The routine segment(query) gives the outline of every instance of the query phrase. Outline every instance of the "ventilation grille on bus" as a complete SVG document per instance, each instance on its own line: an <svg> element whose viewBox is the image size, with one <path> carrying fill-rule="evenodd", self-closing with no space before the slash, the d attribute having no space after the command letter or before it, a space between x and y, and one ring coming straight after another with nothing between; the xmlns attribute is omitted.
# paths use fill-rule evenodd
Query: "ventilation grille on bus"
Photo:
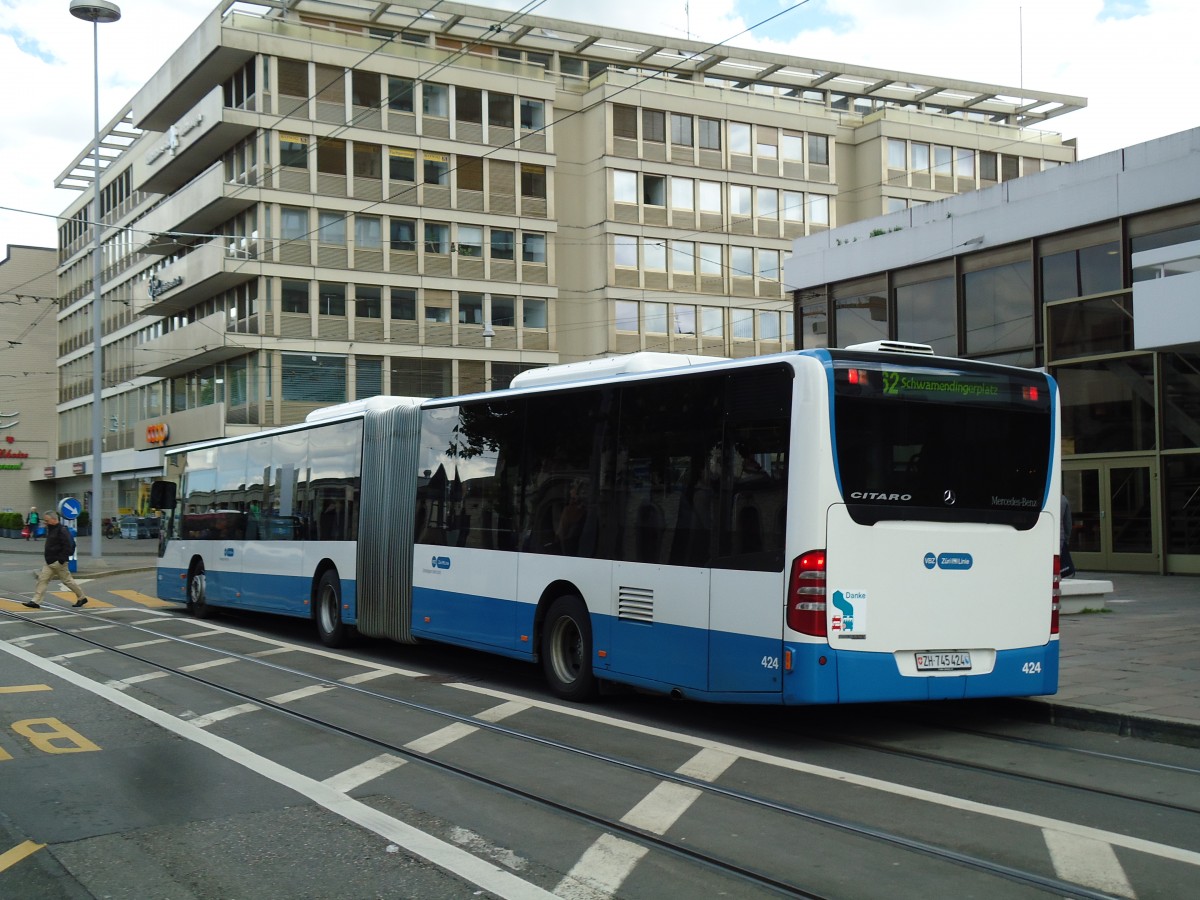
<svg viewBox="0 0 1200 900"><path fill-rule="evenodd" d="M898 341L879 340L870 342L849 345L844 349L862 351L903 353L921 355L935 355L935 351L930 345Z"/></svg>
<svg viewBox="0 0 1200 900"><path fill-rule="evenodd" d="M622 619L645 622L654 622L654 590L634 587L620 586L618 590L618 618Z"/></svg>

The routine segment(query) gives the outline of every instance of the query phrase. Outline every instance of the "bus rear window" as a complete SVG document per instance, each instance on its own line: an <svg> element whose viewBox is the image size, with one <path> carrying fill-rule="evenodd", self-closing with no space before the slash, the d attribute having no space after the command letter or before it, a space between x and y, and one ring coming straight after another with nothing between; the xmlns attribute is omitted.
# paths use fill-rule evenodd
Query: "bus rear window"
<svg viewBox="0 0 1200 900"><path fill-rule="evenodd" d="M842 494L855 520L867 525L883 519L996 522L1024 529L1033 527L1046 499L1052 437L1050 382L1039 373L965 366L961 369L896 365L876 360L837 359L834 368L835 455Z"/></svg>

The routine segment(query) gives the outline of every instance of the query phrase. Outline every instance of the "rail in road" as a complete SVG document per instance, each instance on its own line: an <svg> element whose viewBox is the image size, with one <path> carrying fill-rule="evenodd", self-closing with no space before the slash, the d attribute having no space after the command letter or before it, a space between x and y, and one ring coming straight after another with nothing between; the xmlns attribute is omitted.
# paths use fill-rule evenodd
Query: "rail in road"
<svg viewBox="0 0 1200 900"><path fill-rule="evenodd" d="M32 612L0 599L0 654L44 674L39 690L64 682L229 760L497 896L793 896L1026 895L1032 891L1067 897L1148 896L1200 880L1199 771L1164 750L1120 754L983 730L902 723L893 741L871 733L783 731L769 750L755 743L623 717L603 707L569 706L285 640L223 622L198 622L146 595L124 590L77 611L52 604ZM27 726L30 753L41 743L103 752L87 735L62 722ZM37 851L32 840L8 850L10 867ZM0 740L0 768L15 755L2 745L21 735L15 724ZM751 709L747 722L772 713Z"/></svg>

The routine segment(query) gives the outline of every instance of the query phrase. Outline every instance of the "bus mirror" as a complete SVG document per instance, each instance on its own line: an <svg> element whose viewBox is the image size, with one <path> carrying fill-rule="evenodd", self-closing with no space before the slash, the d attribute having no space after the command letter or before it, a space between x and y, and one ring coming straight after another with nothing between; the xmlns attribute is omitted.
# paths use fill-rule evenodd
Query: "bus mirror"
<svg viewBox="0 0 1200 900"><path fill-rule="evenodd" d="M150 495L150 507L161 510L173 510L176 505L176 486L174 482L166 481L157 481L152 483Z"/></svg>

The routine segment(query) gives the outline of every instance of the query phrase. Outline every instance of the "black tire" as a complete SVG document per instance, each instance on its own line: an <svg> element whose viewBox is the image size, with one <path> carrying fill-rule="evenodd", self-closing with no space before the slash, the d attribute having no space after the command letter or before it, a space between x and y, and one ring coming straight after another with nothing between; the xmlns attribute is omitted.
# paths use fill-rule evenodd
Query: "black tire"
<svg viewBox="0 0 1200 900"><path fill-rule="evenodd" d="M353 635L353 628L344 623L341 616L340 580L335 570L327 570L322 576L318 584L314 609L314 615L320 640L328 647L342 647L349 643Z"/></svg>
<svg viewBox="0 0 1200 900"><path fill-rule="evenodd" d="M551 604L542 628L540 644L540 659L545 677L553 693L563 699L579 702L593 698L597 693L598 685L592 666L592 634L590 616L582 599L576 596L568 595L557 599Z"/></svg>
<svg viewBox="0 0 1200 900"><path fill-rule="evenodd" d="M187 583L187 609L190 614L199 619L209 619L216 615L215 609L207 602L205 569L202 562L197 561L189 573Z"/></svg>

